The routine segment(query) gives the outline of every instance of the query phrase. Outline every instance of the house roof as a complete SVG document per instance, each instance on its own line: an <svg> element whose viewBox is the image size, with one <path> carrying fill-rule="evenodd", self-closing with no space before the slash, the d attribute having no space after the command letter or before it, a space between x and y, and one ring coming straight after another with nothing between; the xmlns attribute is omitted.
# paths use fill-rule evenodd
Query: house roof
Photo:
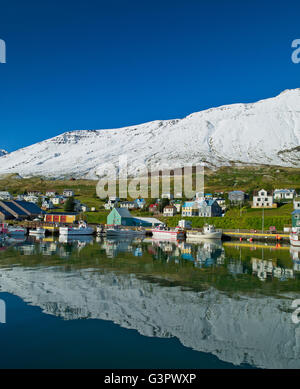
<svg viewBox="0 0 300 389"><path fill-rule="evenodd" d="M132 216L128 210L127 208L116 208L118 207L114 208L113 208L112 212L115 209L116 211L117 212L118 212L121 217L129 218L133 217Z"/></svg>
<svg viewBox="0 0 300 389"><path fill-rule="evenodd" d="M269 196L273 195L273 191L268 191L262 188L263 189L257 190L256 189L253 193L254 196L257 196L259 191L264 190L266 193L267 191L267 196Z"/></svg>
<svg viewBox="0 0 300 389"><path fill-rule="evenodd" d="M240 190L233 190L235 191L231 191L227 194L245 194L245 192Z"/></svg>
<svg viewBox="0 0 300 389"><path fill-rule="evenodd" d="M15 204L16 203L25 209L32 214L40 214L44 212L35 204L30 202L27 202L23 200L15 200Z"/></svg>
<svg viewBox="0 0 300 389"><path fill-rule="evenodd" d="M195 202L193 201L186 201L188 202L184 202L183 207L193 207L193 206Z"/></svg>
<svg viewBox="0 0 300 389"><path fill-rule="evenodd" d="M21 216L28 216L28 214L20 208L17 205L10 201L2 201L3 205L4 204L17 214Z"/></svg>
<svg viewBox="0 0 300 389"><path fill-rule="evenodd" d="M0 212L6 216L12 216L12 214L10 213L2 207L0 205Z"/></svg>
<svg viewBox="0 0 300 389"><path fill-rule="evenodd" d="M156 224L162 224L162 221L159 220L155 218L149 217L134 217L135 220L139 220L147 222L153 224L153 223Z"/></svg>

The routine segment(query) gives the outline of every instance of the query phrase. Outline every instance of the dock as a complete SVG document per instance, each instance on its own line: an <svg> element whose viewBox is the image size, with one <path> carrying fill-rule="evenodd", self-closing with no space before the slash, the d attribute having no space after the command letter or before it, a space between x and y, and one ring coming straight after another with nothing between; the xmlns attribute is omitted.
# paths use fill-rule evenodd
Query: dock
<svg viewBox="0 0 300 389"><path fill-rule="evenodd" d="M244 240L254 241L271 241L276 242L280 241L289 242L289 234L283 233L282 232L274 233L258 231L255 232L243 230L223 230L223 234L224 238Z"/></svg>

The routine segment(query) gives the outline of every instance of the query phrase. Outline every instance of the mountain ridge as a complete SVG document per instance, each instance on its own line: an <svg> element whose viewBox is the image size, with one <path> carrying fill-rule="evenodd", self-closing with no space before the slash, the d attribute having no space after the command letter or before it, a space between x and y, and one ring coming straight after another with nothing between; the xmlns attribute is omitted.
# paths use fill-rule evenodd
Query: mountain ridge
<svg viewBox="0 0 300 389"><path fill-rule="evenodd" d="M235 164L254 165L271 165L291 167L300 167L300 88L282 91L278 96L251 103L239 103L221 106L193 113L181 119L157 120L127 127L98 130L80 130L68 131L49 139L1 156L0 174L17 173L23 177L40 176L55 178L64 178L71 177L96 179L104 174L103 167L107 162L118 166L119 156L126 155L128 159L128 174L134 176L143 173L145 165L153 171L171 169L204 163L213 168Z"/></svg>

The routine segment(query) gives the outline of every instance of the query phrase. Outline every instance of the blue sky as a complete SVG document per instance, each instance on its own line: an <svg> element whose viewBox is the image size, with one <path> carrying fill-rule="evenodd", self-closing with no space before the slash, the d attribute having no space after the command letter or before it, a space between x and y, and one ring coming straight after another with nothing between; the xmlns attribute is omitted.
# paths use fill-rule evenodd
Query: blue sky
<svg viewBox="0 0 300 389"><path fill-rule="evenodd" d="M250 102L276 95L285 89L300 87L300 66L291 62L291 42L300 36L300 1L228 0L180 0L124 1L120 0L100 1L54 0L41 2L33 1L0 0L0 38L7 42L7 64L0 64L0 122L1 136L0 147L11 151L73 129L96 129L126 126L158 119L181 118L193 112L219 105L241 102Z"/></svg>

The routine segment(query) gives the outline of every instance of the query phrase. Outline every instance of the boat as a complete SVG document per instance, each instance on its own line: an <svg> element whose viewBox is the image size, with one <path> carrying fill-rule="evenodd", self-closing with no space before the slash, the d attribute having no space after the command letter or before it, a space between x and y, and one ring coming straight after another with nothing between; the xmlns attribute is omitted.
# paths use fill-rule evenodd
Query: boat
<svg viewBox="0 0 300 389"><path fill-rule="evenodd" d="M45 235L46 231L45 229L41 227L36 227L38 228L29 230L29 235L39 235L37 236Z"/></svg>
<svg viewBox="0 0 300 389"><path fill-rule="evenodd" d="M145 230L141 228L137 229L122 228L121 226L117 225L113 225L106 229L106 236L109 237L120 237L124 236L125 237L129 237L144 236L145 234Z"/></svg>
<svg viewBox="0 0 300 389"><path fill-rule="evenodd" d="M204 231L192 230L188 230L186 233L187 240L188 239L221 239L222 235L222 230L216 230L214 226L212 225L204 225L203 230Z"/></svg>
<svg viewBox="0 0 300 389"><path fill-rule="evenodd" d="M94 230L93 228L88 226L86 222L82 221L80 221L78 227L73 226L61 227L59 229L59 234L62 235L72 236L85 235L92 235L94 234Z"/></svg>
<svg viewBox="0 0 300 389"><path fill-rule="evenodd" d="M185 232L182 228L178 227L174 228L176 229L172 229L168 228L165 224L161 224L151 230L152 232L152 236L154 239L165 240L175 240L184 239L185 235Z"/></svg>
<svg viewBox="0 0 300 389"><path fill-rule="evenodd" d="M298 227L292 227L292 229L289 237L291 246L300 247L300 237Z"/></svg>
<svg viewBox="0 0 300 389"><path fill-rule="evenodd" d="M13 236L17 235L19 236L23 236L27 234L27 229L22 227L16 226L8 226L7 233L9 235L13 235Z"/></svg>

